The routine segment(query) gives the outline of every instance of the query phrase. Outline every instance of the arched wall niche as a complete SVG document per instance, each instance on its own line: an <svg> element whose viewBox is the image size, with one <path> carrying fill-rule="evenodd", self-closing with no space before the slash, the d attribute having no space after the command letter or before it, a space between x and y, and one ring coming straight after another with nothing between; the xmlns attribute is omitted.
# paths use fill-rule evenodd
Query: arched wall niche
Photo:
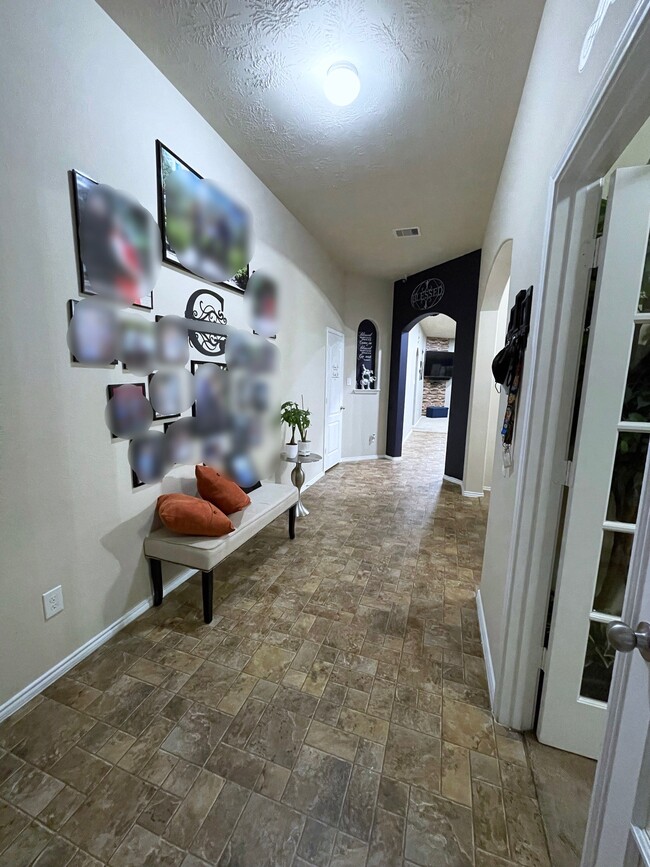
<svg viewBox="0 0 650 867"><path fill-rule="evenodd" d="M479 496L492 484L492 473L500 410L500 399L495 390L491 369L492 359L503 343L509 303L504 297L509 290L513 248L513 239L506 239L500 246L492 263L486 282L476 320L476 331L467 433L463 483L464 494Z"/></svg>

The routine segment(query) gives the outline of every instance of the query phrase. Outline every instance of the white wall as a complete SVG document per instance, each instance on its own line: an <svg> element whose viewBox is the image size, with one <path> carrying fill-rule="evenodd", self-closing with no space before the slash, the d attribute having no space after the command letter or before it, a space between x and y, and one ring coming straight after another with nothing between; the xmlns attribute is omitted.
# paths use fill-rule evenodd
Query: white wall
<svg viewBox="0 0 650 867"><path fill-rule="evenodd" d="M386 436L392 315L393 284L389 281L352 274L344 274L344 284L343 316L345 321L345 359L344 416L342 458L384 456ZM356 394L356 351L357 329L360 322L367 318L372 320L377 328L377 364L379 375L375 389Z"/></svg>
<svg viewBox="0 0 650 867"><path fill-rule="evenodd" d="M608 8L602 27L595 38L591 55L583 72L578 73L578 63L585 35L596 13L597 1L571 5L569 14L565 0L547 0L524 91L491 213L483 245L479 308L482 304L491 268L499 249L507 239L513 239L510 304L517 291L532 284L538 289L545 235L545 226L550 179L578 123L602 71L635 5L635 0L619 0ZM493 663L498 678L503 638L503 607L514 510L515 493L519 470L517 437L513 447L515 470L508 478L494 472L481 586L481 591ZM530 364L525 368L519 405L524 405L531 374Z"/></svg>
<svg viewBox="0 0 650 867"><path fill-rule="evenodd" d="M501 465L501 440L500 431L502 426L503 416L501 409L503 390L497 391L492 379L489 401L484 463L483 489L491 489L494 466L498 472ZM498 311L489 311L494 320L494 328L495 338L493 352L493 357L504 347L509 311L509 281L503 292ZM502 400L505 404L505 395Z"/></svg>
<svg viewBox="0 0 650 867"><path fill-rule="evenodd" d="M378 319L383 350L382 393L386 397L391 293L382 285L366 285L363 305L344 297L344 277L329 256L93 0L5 0L0 7L1 185L6 212L0 237L2 308L0 342L2 427L0 487L2 502L0 657L3 661L0 704L151 594L141 541L150 524L159 485L131 490L126 442L112 442L104 422L106 384L130 380L120 369L73 368L66 345L66 301L78 295L67 171L74 167L133 195L156 216L155 138L159 138L189 163L246 204L253 212L257 242L253 266L273 268L281 280L287 323L277 342L282 353L279 387L284 400L304 398L313 413L313 449L322 451L326 326L344 329L343 311ZM155 313L178 312L198 281L164 266L155 291ZM44 623L40 594L58 584L63 586L65 612ZM242 322L241 297L226 291L226 316L235 324ZM383 438L385 425L383 398L370 425ZM346 451L357 452L362 448L346 423ZM362 406L351 413L363 440Z"/></svg>
<svg viewBox="0 0 650 867"><path fill-rule="evenodd" d="M423 382L419 380L419 361L426 351L426 336L421 325L417 323L410 331L408 335L408 344L403 425L403 443L410 434L415 423L419 418L421 413Z"/></svg>

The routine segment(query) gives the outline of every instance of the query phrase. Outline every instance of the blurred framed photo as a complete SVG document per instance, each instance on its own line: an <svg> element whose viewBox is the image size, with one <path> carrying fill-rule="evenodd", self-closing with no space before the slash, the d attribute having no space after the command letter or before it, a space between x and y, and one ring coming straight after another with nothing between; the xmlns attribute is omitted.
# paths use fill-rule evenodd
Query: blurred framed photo
<svg viewBox="0 0 650 867"><path fill-rule="evenodd" d="M123 391L118 399L119 403L115 411L126 428L125 432L119 431L116 433L114 428L110 427L112 440L128 438L133 434L127 429L132 426L133 422L133 412L130 408L133 404L133 393L136 389L141 393L144 398L147 398L145 383L128 383L110 384L106 386L107 402L108 404L118 392ZM139 407L135 407L135 412L138 412Z"/></svg>
<svg viewBox="0 0 650 867"><path fill-rule="evenodd" d="M186 172L203 181L203 177L159 140L156 140L157 176L158 221L161 233L163 262L201 279L203 278L182 265L170 242L170 238L174 233L174 226L169 226L166 202L166 187L169 177L177 172ZM205 281L226 287L240 294L244 294L250 273L249 264L247 264L230 279L223 281Z"/></svg>
<svg viewBox="0 0 650 867"><path fill-rule="evenodd" d="M180 412L166 414L164 413L159 413L154 409L152 403L153 413L153 417L154 421L157 421L165 419L176 419L180 417ZM151 383L154 373L149 373L148 378L149 389L151 392Z"/></svg>
<svg viewBox="0 0 650 867"><path fill-rule="evenodd" d="M75 364L82 364L86 365L91 364L96 364L99 366L111 368L118 364L118 360L114 359L106 365L102 362L88 361L80 362L71 351L70 355L71 361ZM79 299L69 299L67 303L68 319L68 325L71 322L75 312L76 307L79 302Z"/></svg>
<svg viewBox="0 0 650 867"><path fill-rule="evenodd" d="M106 243L103 252L106 268L112 275L127 274L138 260L137 239L133 237L142 233L142 227L133 223L133 217L137 210L125 208L124 219L118 224L121 231L120 237L116 237L116 227L110 225L110 215L105 215L103 228L107 238L111 238L111 243ZM73 205L74 230L80 289L80 294L91 295L97 294L92 288L82 254L81 234L84 222L91 219L85 208L92 187L98 186L98 182L76 170L69 172ZM131 302L131 306L149 310L153 309L153 290L146 295ZM98 215L94 215L94 220L99 221ZM128 223L131 216L133 224ZM132 231L129 235L129 227Z"/></svg>
<svg viewBox="0 0 650 867"><path fill-rule="evenodd" d="M110 384L106 386L107 394L107 400L110 400L118 390L123 388L126 386L133 388L134 387L140 390L143 396L146 398L146 388L145 383L141 382L139 383L128 383Z"/></svg>
<svg viewBox="0 0 650 867"><path fill-rule="evenodd" d="M229 370L228 369L227 365L223 363L211 362L207 361L195 360L191 360L190 364L191 366L191 372L193 376L195 374L197 369L202 365L211 365L225 371Z"/></svg>

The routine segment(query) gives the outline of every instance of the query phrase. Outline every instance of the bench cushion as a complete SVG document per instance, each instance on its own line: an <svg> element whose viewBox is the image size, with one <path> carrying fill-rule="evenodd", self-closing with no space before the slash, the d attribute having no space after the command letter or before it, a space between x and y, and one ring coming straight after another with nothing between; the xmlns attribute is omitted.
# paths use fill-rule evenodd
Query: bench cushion
<svg viewBox="0 0 650 867"><path fill-rule="evenodd" d="M189 536L177 534L164 528L156 529L144 540L144 552L147 557L163 560L203 571L209 571L273 520L297 502L298 496L296 488L291 485L267 483L250 493L251 504L241 511L228 515L236 530L223 537L216 538Z"/></svg>

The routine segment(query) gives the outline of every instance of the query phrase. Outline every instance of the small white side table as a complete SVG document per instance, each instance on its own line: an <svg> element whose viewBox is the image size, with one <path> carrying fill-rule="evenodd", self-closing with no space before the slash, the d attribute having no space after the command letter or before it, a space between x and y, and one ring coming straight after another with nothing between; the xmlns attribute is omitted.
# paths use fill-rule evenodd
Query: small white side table
<svg viewBox="0 0 650 867"><path fill-rule="evenodd" d="M301 465L304 463L313 463L322 460L322 456L312 452L310 455L304 456L299 455L295 458L289 458L284 454L281 455L281 459L286 462L295 464L291 474L291 480L298 491L298 501L296 505L296 513L297 517L305 517L310 513L301 501L301 490L305 480L304 472Z"/></svg>

